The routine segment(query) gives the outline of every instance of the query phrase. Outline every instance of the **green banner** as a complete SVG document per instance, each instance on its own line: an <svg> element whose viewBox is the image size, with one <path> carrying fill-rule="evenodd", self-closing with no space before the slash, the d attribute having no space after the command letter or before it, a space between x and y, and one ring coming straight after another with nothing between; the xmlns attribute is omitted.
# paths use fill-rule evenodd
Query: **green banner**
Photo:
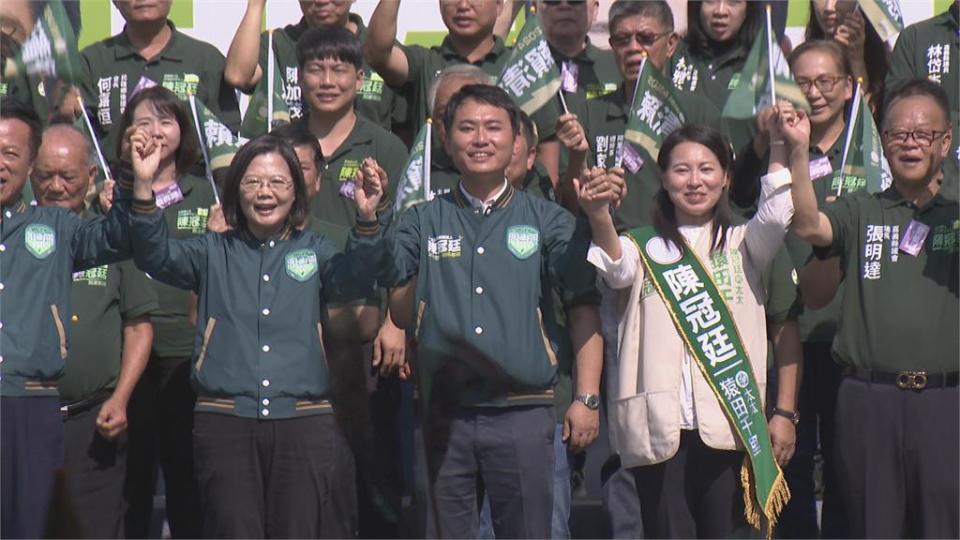
<svg viewBox="0 0 960 540"><path fill-rule="evenodd" d="M50 0L35 23L33 30L22 47L17 59L18 69L23 69L28 75L48 79L57 79L72 83L80 81L82 74L76 34L64 8L62 0Z"/></svg>
<svg viewBox="0 0 960 540"><path fill-rule="evenodd" d="M898 0L859 0L860 7L881 38L888 43L891 48L895 45L897 39L904 26L902 14Z"/></svg>
<svg viewBox="0 0 960 540"><path fill-rule="evenodd" d="M796 107L808 112L810 108L805 96L795 81L781 47L776 41L776 36L771 34L770 11L768 4L766 25L761 25L761 30L754 42L743 68L739 76L737 85L729 96L722 112L723 118L742 119L753 119L759 111L772 104L771 85L771 76L773 80L773 88L777 99L789 100Z"/></svg>
<svg viewBox="0 0 960 540"><path fill-rule="evenodd" d="M545 39L545 34L539 18L534 11L526 15L525 21L507 61L498 79L497 85L506 91L526 114L532 115L550 100L561 87L561 77L553 56Z"/></svg>
<svg viewBox="0 0 960 540"><path fill-rule="evenodd" d="M218 117L204 105L200 99L194 98L202 141L199 142L206 147L211 171L229 166L234 156L243 144Z"/></svg>
<svg viewBox="0 0 960 540"><path fill-rule="evenodd" d="M871 193L878 193L888 188L892 182L892 175L882 147L880 134L869 106L865 106L865 102L861 87L858 83L851 108L851 116L847 124L847 130L844 143L844 152L840 166L832 178L831 191L838 196L845 192L854 192L866 189Z"/></svg>
<svg viewBox="0 0 960 540"><path fill-rule="evenodd" d="M672 85L654 65L645 59L642 64L628 117L624 138L645 150L656 161L662 142L666 136L686 122L685 114L674 92Z"/></svg>
<svg viewBox="0 0 960 540"><path fill-rule="evenodd" d="M643 266L672 317L675 326L696 364L713 391L746 450L741 476L744 492L745 514L747 522L760 530L763 516L768 527L768 538L776 523L778 515L790 497L789 489L773 453L759 387L755 379L751 364L732 315L713 279L690 247L686 245L678 246L658 236L650 226L629 230L628 235L636 244Z"/></svg>
<svg viewBox="0 0 960 540"><path fill-rule="evenodd" d="M277 126L290 123L290 114L285 98L285 81L276 62L273 62L272 81L269 75L271 70L265 70L251 97L240 128L240 135L249 139L262 135ZM272 98L268 104L268 93L272 86ZM269 130L267 122L268 116L271 117Z"/></svg>
<svg viewBox="0 0 960 540"><path fill-rule="evenodd" d="M430 174L431 162L431 120L429 118L419 132L414 142L408 159L404 167L402 175L397 185L396 198L394 209L395 217L408 208L431 198Z"/></svg>

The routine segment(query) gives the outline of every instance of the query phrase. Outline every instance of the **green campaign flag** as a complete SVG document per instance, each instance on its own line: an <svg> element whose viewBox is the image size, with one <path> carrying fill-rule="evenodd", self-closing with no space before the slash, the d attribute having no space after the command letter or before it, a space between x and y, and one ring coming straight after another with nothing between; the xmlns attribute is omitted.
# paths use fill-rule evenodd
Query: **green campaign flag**
<svg viewBox="0 0 960 540"><path fill-rule="evenodd" d="M24 43L16 59L17 68L30 76L46 79L59 80L71 83L78 82L82 76L81 64L75 31L71 22L67 16L62 0L49 0L34 25L33 31Z"/></svg>
<svg viewBox="0 0 960 540"><path fill-rule="evenodd" d="M401 212L417 204L431 199L430 171L431 167L431 120L427 119L417 136L411 149L410 155L404 167L403 172L397 186L395 207L394 207L395 217Z"/></svg>
<svg viewBox="0 0 960 540"><path fill-rule="evenodd" d="M904 27L903 19L898 0L859 0L860 7L881 38L888 43L891 48L894 46L900 33Z"/></svg>
<svg viewBox="0 0 960 540"><path fill-rule="evenodd" d="M285 99L284 80L276 63L272 61L272 47L269 64L273 64L272 69L268 68L264 73L254 91L241 124L240 135L247 138L251 139L268 132L280 125L290 123L290 113ZM271 118L270 125L266 124L268 117ZM272 98L268 100L268 95L272 93ZM272 73L272 77L267 75Z"/></svg>
<svg viewBox="0 0 960 540"><path fill-rule="evenodd" d="M753 119L759 111L772 104L772 93L776 93L776 99L790 101L796 107L808 112L810 108L805 96L794 79L782 49L776 41L771 29L770 16L770 8L768 4L766 12L766 23L754 41L738 80L737 85L730 94L722 112L723 118L740 119ZM771 77L774 82L771 89Z"/></svg>
<svg viewBox="0 0 960 540"><path fill-rule="evenodd" d="M211 171L229 166L234 156L242 145L239 137L235 137L228 127L211 111L199 99L193 98L195 104L199 129L202 139L201 143L205 146Z"/></svg>
<svg viewBox="0 0 960 540"><path fill-rule="evenodd" d="M642 63L630 110L628 116L624 139L643 149L656 161L663 139L686 122L685 114L679 101L674 93L673 86L656 67L645 58ZM626 154L623 159L629 168L631 156ZM624 148L624 153L628 154L633 150Z"/></svg>
<svg viewBox="0 0 960 540"><path fill-rule="evenodd" d="M869 193L876 193L886 189L892 184L892 175L882 147L880 134L869 106L864 106L862 87L858 84L855 93L847 128L841 165L832 178L831 189L838 196L845 192L849 193L866 189Z"/></svg>
<svg viewBox="0 0 960 540"><path fill-rule="evenodd" d="M544 31L539 18L533 10L526 15L524 24L511 51L510 55L496 83L509 94L525 113L532 115L553 98L561 86L561 76L546 40Z"/></svg>

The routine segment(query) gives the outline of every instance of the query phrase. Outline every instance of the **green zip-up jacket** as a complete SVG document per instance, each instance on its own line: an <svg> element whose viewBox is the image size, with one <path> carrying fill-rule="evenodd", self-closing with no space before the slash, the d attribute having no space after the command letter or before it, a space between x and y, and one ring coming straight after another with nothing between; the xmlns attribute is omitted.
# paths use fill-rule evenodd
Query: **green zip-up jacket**
<svg viewBox="0 0 960 540"><path fill-rule="evenodd" d="M556 323L553 287L558 286L570 295L579 296L595 290L595 272L585 259L590 235L585 219L575 223L571 215L556 204L533 197L508 186L487 212L471 207L459 187L429 202L420 204L405 211L391 230L392 265L385 274L383 286L397 287L417 275L415 327L422 397L430 403L432 387L451 393L459 406L504 406L553 403L552 389L556 381L559 328Z"/></svg>
<svg viewBox="0 0 960 540"><path fill-rule="evenodd" d="M106 216L85 220L70 210L58 208L44 208L28 205L21 200L9 207L3 207L0 222L0 325L0 375L0 396L9 397L39 396L58 396L57 380L63 372L69 349L68 336L63 318L71 313L72 272L128 259L131 255L130 239L126 225L130 196L130 191L117 187L113 210Z"/></svg>
<svg viewBox="0 0 960 540"><path fill-rule="evenodd" d="M135 243L135 263L156 280L198 293L198 321L191 377L198 397L197 410L261 419L281 419L332 411L327 400L329 375L322 343L321 309L324 301L331 298L364 298L373 288L384 248L378 224L366 229L355 228L344 254L327 238L306 231L288 230L267 241L261 241L244 232L202 235L183 240L171 239L160 211L131 214L131 233Z"/></svg>

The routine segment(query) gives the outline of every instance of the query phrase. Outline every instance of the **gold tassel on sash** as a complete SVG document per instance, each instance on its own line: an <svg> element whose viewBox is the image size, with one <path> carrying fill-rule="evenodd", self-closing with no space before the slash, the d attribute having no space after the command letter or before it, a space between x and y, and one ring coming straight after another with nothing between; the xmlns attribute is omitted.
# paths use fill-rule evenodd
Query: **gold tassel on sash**
<svg viewBox="0 0 960 540"><path fill-rule="evenodd" d="M791 495L789 488L782 472L779 470L768 500L762 514L759 510L754 487L753 475L749 455L745 455L740 474L743 491L745 510L745 516L747 523L761 531L762 520L767 522L766 539L771 540L773 531L777 523L779 515L785 505L789 502Z"/></svg>

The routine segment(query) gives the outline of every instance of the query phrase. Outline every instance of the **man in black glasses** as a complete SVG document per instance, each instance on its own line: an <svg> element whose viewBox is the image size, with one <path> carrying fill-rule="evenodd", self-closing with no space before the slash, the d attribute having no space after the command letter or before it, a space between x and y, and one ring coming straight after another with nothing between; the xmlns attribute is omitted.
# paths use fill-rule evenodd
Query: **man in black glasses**
<svg viewBox="0 0 960 540"><path fill-rule="evenodd" d="M957 360L960 355L958 288L960 260L960 215L956 194L944 192L942 164L950 153L949 98L942 87L924 78L908 81L889 95L881 133L894 184L882 193L847 195L818 212L810 179L794 176L794 233L815 245L817 257L840 256L844 279L841 289L843 300L838 332L833 344L833 356L845 369L837 397L835 446L839 490L844 501L851 537L895 536L957 537L960 533L960 455L956 444L960 422ZM828 278L824 275L813 275L810 283ZM808 183L804 191L797 183Z"/></svg>

